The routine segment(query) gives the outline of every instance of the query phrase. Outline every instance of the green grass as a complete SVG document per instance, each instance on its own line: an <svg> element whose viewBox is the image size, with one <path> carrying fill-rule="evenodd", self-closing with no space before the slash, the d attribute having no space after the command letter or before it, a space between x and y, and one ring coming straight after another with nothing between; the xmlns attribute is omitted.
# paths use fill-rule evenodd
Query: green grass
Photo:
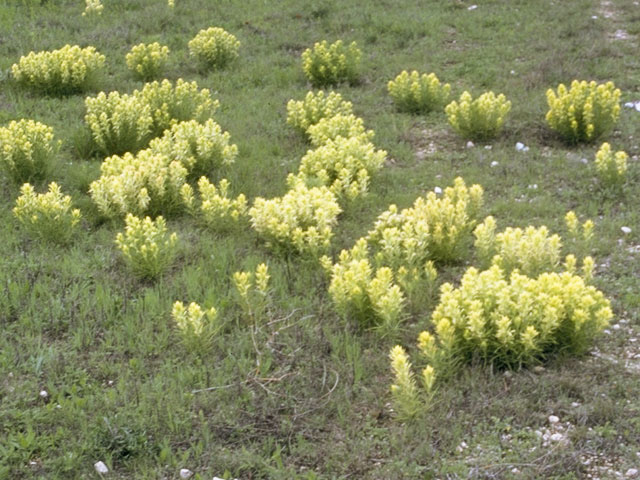
<svg viewBox="0 0 640 480"><path fill-rule="evenodd" d="M199 478L285 479L408 478L583 478L590 472L581 455L622 472L638 463L640 403L639 359L640 339L640 254L629 251L640 243L639 113L624 108L615 131L606 140L630 154L628 180L621 194L600 189L592 163L599 144L567 147L545 127L545 90L576 79L613 80L622 91L622 103L640 97L640 62L637 55L638 9L631 0L616 0L614 18L604 18L599 1L490 0L469 11L470 2L357 2L353 0L214 2L203 0L177 0L173 13L163 0L106 0L102 17L82 18L83 2L67 0L16 0L0 5L0 124L26 117L51 125L62 145L51 176L83 211L83 230L70 247L43 246L22 234L11 212L19 188L0 176L0 328L0 478L99 478L92 465L103 460L112 471L106 478L178 478L180 468L191 468ZM98 177L100 163L85 135L84 96L46 97L19 88L10 79L9 67L28 52L59 48L65 44L92 45L107 56L107 71L98 89L128 93L142 86L127 69L124 57L134 44L158 41L171 49L166 78L195 80L222 102L215 118L240 149L236 163L217 172L212 181L227 177L236 193L269 198L286 192L286 174L296 171L308 144L286 125L286 101L303 98L308 90L299 55L315 41L356 41L363 53L361 82L336 88L376 134L374 143L392 158L372 182L369 196L348 206L340 218L331 252L350 247L391 202L406 208L423 192L448 185L458 175L485 188L485 214L494 214L500 228L543 224L562 234L564 214L571 209L596 223L593 253L599 266L595 284L611 299L619 328L597 340L598 356L553 359L543 368L506 374L476 365L440 386L432 409L415 423L398 423L390 406L388 350L396 341L412 349L418 332L428 324L430 309L411 315L394 339L363 330L336 314L327 293L327 281L316 262L273 254L249 228L227 234L212 234L185 216L170 218L168 228L180 234L178 261L156 283L133 278L113 242L123 223L101 221L87 193L89 183ZM513 105L502 135L486 149L483 143L471 148L449 128L444 113L414 116L397 112L386 92L386 83L404 69L436 73L457 98L462 91L504 93ZM170 317L171 305L177 300L217 307L225 326L206 353L185 350ZM241 40L240 58L222 71L203 72L188 56L187 43L202 28L221 26ZM263 318L247 319L236 300L231 277L235 271L254 269L260 262L268 262L272 278L271 302ZM567 445L545 447L534 431L547 429L551 413L570 423ZM465 264L440 269L441 281L458 281ZM611 40L617 28L637 36L629 40ZM518 140L531 148L526 154L514 150ZM632 234L622 235L620 226L632 227Z"/></svg>

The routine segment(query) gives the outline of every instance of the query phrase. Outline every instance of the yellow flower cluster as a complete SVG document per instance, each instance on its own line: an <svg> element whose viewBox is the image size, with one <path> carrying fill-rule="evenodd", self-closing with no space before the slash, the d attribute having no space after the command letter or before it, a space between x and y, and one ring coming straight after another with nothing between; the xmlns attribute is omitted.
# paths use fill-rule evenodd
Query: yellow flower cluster
<svg viewBox="0 0 640 480"><path fill-rule="evenodd" d="M496 137L503 125L506 117L511 108L511 102L502 94L497 96L492 92L485 92L474 100L469 92L465 91L460 97L458 101L454 101L447 105L445 109L450 124L462 137L477 140L488 140Z"/></svg>
<svg viewBox="0 0 640 480"><path fill-rule="evenodd" d="M201 30L188 44L190 55L206 67L217 68L221 68L225 66L230 62L238 57L238 51L240 44L236 37L223 29L218 27L211 27L205 30Z"/></svg>
<svg viewBox="0 0 640 480"><path fill-rule="evenodd" d="M441 108L448 100L450 93L450 84L446 84L442 85L437 77L434 73L420 75L417 71L412 71L410 74L405 70L398 75L394 80L388 82L388 91L397 107L404 111L415 113L426 113Z"/></svg>
<svg viewBox="0 0 640 480"><path fill-rule="evenodd" d="M313 150L309 150L302 159L298 175L289 175L288 182L292 186L301 181L308 185L326 185L337 197L344 197L351 200L366 193L371 176L382 167L386 158L386 151L376 150L373 144L367 140L366 135L347 138L339 136L334 140L327 140L325 144Z"/></svg>
<svg viewBox="0 0 640 480"><path fill-rule="evenodd" d="M171 263L176 255L177 233L168 234L165 219L159 215L154 222L149 216L142 219L128 213L125 220L126 224L125 233L119 232L116 237L116 244L121 251L126 262L135 274L144 278L157 278Z"/></svg>
<svg viewBox="0 0 640 480"><path fill-rule="evenodd" d="M311 83L316 86L329 85L334 85L342 81L355 82L358 78L362 53L353 41L347 48L340 39L334 43L330 45L325 41L315 43L313 49L308 49L303 52L302 56L304 73Z"/></svg>
<svg viewBox="0 0 640 480"><path fill-rule="evenodd" d="M219 183L218 188L203 176L198 180L198 186L201 202L199 212L197 211L192 187L187 184L183 185L181 192L183 202L188 210L195 215L199 215L207 226L212 229L219 230L225 230L236 224L242 219L246 217L248 211L247 202L245 195L241 194L234 199L228 196L230 184L227 179L222 179Z"/></svg>
<svg viewBox="0 0 640 480"><path fill-rule="evenodd" d="M22 56L17 64L13 65L11 69L14 80L28 87L46 93L59 94L66 94L83 91L90 87L105 64L105 57L96 51L95 47L89 47L82 49L78 46L65 45L63 48L53 51L31 52L26 56Z"/></svg>
<svg viewBox="0 0 640 480"><path fill-rule="evenodd" d="M203 337L216 321L218 317L217 310L213 307L203 311L201 306L192 301L187 307L180 301L176 301L173 306L172 313L172 317L178 329L187 341L194 337Z"/></svg>
<svg viewBox="0 0 640 480"><path fill-rule="evenodd" d="M574 211L569 211L565 217L565 221L569 234L569 238L572 243L575 250L586 252L588 249L593 236L594 225L593 221L589 219L584 222L581 229L577 216Z"/></svg>
<svg viewBox="0 0 640 480"><path fill-rule="evenodd" d="M162 46L157 42L149 44L141 43L131 48L130 52L125 57L127 66L137 77L143 80L148 81L158 76L165 66L170 52L168 46Z"/></svg>
<svg viewBox="0 0 640 480"><path fill-rule="evenodd" d="M85 0L85 4L86 4L84 12L83 11L82 16L101 15L104 8L100 0Z"/></svg>
<svg viewBox="0 0 640 480"><path fill-rule="evenodd" d="M534 279L516 272L507 277L499 266L495 265L480 274L474 267L467 270L458 289L447 283L442 286L440 302L432 315L432 322L435 328L435 340L429 332L422 333L420 337L421 350L429 362L435 365L437 371L445 364L452 366L478 359L500 366L515 368L529 365L554 351L585 353L594 337L606 327L612 317L610 303L601 292L586 284L582 278L568 273L544 273Z"/></svg>
<svg viewBox="0 0 640 480"><path fill-rule="evenodd" d="M290 100L287 105L287 123L304 134L307 134L309 128L319 122L324 118L330 118L339 115L348 115L352 114L352 102L344 101L339 93L331 92L326 96L324 91L320 91L316 93L308 92L304 100L300 101Z"/></svg>
<svg viewBox="0 0 640 480"><path fill-rule="evenodd" d="M170 81L165 79L160 83L156 81L145 84L141 91L134 91L133 95L138 95L151 107L151 113L154 123L152 130L154 136L159 136L167 129L179 122L191 120L204 121L212 116L219 106L219 101L211 99L210 91L206 89L199 89L196 81L188 82L180 78L176 82L175 87Z"/></svg>
<svg viewBox="0 0 640 480"><path fill-rule="evenodd" d="M575 143L585 141L593 141L610 130L616 124L620 111L620 106L619 102L621 94L620 90L615 88L613 81L598 85L595 81L588 82L573 80L569 91L563 83L559 85L556 93L550 88L547 92L547 100L549 107L546 117L548 125L570 143Z"/></svg>
<svg viewBox="0 0 640 480"><path fill-rule="evenodd" d="M454 179L454 185L445 189L440 199L433 191L417 199L412 207L398 212L396 205L391 205L389 209L378 217L373 229L369 233L367 239L377 252L376 257L378 262L386 265L412 267L423 265L426 259L444 263L459 260L463 255L463 250L471 232L476 223L478 214L483 202L483 188L477 184L468 188L461 177Z"/></svg>
<svg viewBox="0 0 640 480"><path fill-rule="evenodd" d="M167 4L169 8L174 8L175 6L175 0L168 0L168 4Z"/></svg>
<svg viewBox="0 0 640 480"><path fill-rule="evenodd" d="M269 281L271 277L268 271L268 267L265 263L261 263L254 272L248 271L235 272L233 275L233 281L242 306L246 314L255 319L255 316L263 313L267 305L269 298Z"/></svg>
<svg viewBox="0 0 640 480"><path fill-rule="evenodd" d="M43 179L47 174L54 151L53 140L53 128L33 120L24 119L10 122L8 126L0 128L0 167L17 185L26 181Z"/></svg>
<svg viewBox="0 0 640 480"><path fill-rule="evenodd" d="M189 176L197 178L202 175L208 175L215 169L225 165L227 166L233 164L239 150L235 144L230 144L230 133L222 131L221 127L213 120L209 119L203 125L194 120L181 122L174 125L169 129L165 131L163 137L153 139L148 147L155 153L162 154L180 162L189 172Z"/></svg>
<svg viewBox="0 0 640 480"><path fill-rule="evenodd" d="M249 211L253 228L261 235L267 238L273 247L279 247L285 250L292 249L300 253L317 256L328 248L333 234L332 227L337 223L337 217L341 210L334 194L327 187L318 187L308 188L302 184L298 184L283 196L267 200L263 198L256 198L252 207Z"/></svg>
<svg viewBox="0 0 640 480"><path fill-rule="evenodd" d="M186 182L188 171L180 162L162 154L157 154L146 148L135 155L126 152L123 156L113 156L106 159L101 166L101 178L91 183L89 191L100 212L107 217L123 216L129 213L139 214L148 213L154 214L161 213L170 213L182 208L182 198L181 191Z"/></svg>
<svg viewBox="0 0 640 480"><path fill-rule="evenodd" d="M13 213L29 233L44 240L60 243L67 243L75 231L81 217L80 210L71 208L72 201L70 196L64 196L56 183L52 182L48 188L48 192L44 194L36 194L34 188L27 182L21 188L21 194L16 201Z"/></svg>
<svg viewBox="0 0 640 480"><path fill-rule="evenodd" d="M610 144L605 142L602 145L596 155L595 161L596 171L603 184L609 186L620 186L626 181L627 162L628 156L625 151L619 151L614 154L611 149Z"/></svg>
<svg viewBox="0 0 640 480"><path fill-rule="evenodd" d="M321 119L316 123L309 126L307 131L311 144L315 147L319 147L326 144L329 141L334 141L339 137L350 138L357 137L367 142L371 141L376 134L371 130L366 130L362 119L352 114L335 114L337 115L328 116Z"/></svg>
<svg viewBox="0 0 640 480"><path fill-rule="evenodd" d="M121 94L116 91L107 94L101 92L95 97L86 97L85 102L86 111L85 121L99 150L105 154L121 154L127 152L136 152L147 145L152 133L153 119L150 106L138 95Z"/></svg>
<svg viewBox="0 0 640 480"><path fill-rule="evenodd" d="M419 391L414 376L411 362L407 353L401 346L397 345L390 350L389 357L394 378L394 382L391 386L391 390L396 411L400 418L405 419L409 419L418 414L422 406L419 396Z"/></svg>
<svg viewBox="0 0 640 480"><path fill-rule="evenodd" d="M340 254L337 264L333 264L328 257L323 257L320 262L331 276L330 286L328 290L338 312L348 317L356 318L361 325L367 327L374 327L387 331L393 331L401 321L405 298L399 286L394 283L393 271L387 267L374 268L370 263L366 239L360 238L351 250L343 250Z"/></svg>
<svg viewBox="0 0 640 480"><path fill-rule="evenodd" d="M146 146L151 138L159 136L166 130L180 122L194 119L203 120L211 116L219 106L218 101L213 101L207 89L199 90L196 82L188 82L178 79L175 86L169 81L147 83L141 91L135 90L131 95L112 92L107 95L103 92L94 97L90 97L85 100L86 111L85 120L96 144L105 154L135 152Z"/></svg>
<svg viewBox="0 0 640 480"><path fill-rule="evenodd" d="M497 234L495 233L496 223L492 216L485 218L483 223L477 226L474 232L476 239L475 244L479 257L487 263L491 261L493 265L498 265L508 274L517 269L524 275L534 277L544 272L553 271L559 266L562 245L561 238L556 234L549 236L549 231L545 225L538 228L530 226L525 229L508 227L505 231Z"/></svg>

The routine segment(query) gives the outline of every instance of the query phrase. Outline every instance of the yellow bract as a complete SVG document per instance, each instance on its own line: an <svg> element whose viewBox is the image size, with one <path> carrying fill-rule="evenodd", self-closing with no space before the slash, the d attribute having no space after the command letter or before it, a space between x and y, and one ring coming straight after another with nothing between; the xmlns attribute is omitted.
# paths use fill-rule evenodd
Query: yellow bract
<svg viewBox="0 0 640 480"><path fill-rule="evenodd" d="M620 108L619 102L621 93L612 82L598 85L595 81L588 82L573 80L569 91L563 83L559 85L556 93L550 88L547 92L547 101L550 108L545 117L549 126L556 131L570 143L593 141L613 128L619 116Z"/></svg>
<svg viewBox="0 0 640 480"><path fill-rule="evenodd" d="M267 238L272 246L278 246L285 249L292 249L297 252L317 256L328 249L333 233L332 227L336 224L338 215L341 211L334 194L327 187L320 187L308 188L302 184L298 184L282 197L267 200L263 198L256 198L253 206L249 211L253 228L261 235Z"/></svg>
<svg viewBox="0 0 640 480"><path fill-rule="evenodd" d="M409 74L406 70L399 74L396 78L388 83L388 91L394 102L401 110L417 113L424 113L441 108L445 104L449 97L450 91L450 84L446 84L442 85L437 77L434 73L420 75L417 71L413 71Z"/></svg>
<svg viewBox="0 0 640 480"><path fill-rule="evenodd" d="M319 147L326 144L329 141L334 141L339 137L350 138L357 137L364 141L371 141L376 134L371 130L366 130L362 119L352 114L342 114L338 113L321 119L316 123L308 127L307 131L311 144L315 147Z"/></svg>
<svg viewBox="0 0 640 480"><path fill-rule="evenodd" d="M287 105L287 123L303 133L307 134L309 128L319 122L324 118L330 118L340 114L343 115L348 115L352 114L352 102L344 101L339 93L333 92L326 94L323 90L316 93L308 92L304 100L300 101L290 100Z"/></svg>
<svg viewBox="0 0 640 480"><path fill-rule="evenodd" d="M378 217L373 230L368 233L368 241L377 250L376 257L380 263L393 266L418 267L424 265L425 260L432 260L438 262L448 262L458 260L463 256L463 249L471 231L476 223L478 213L483 203L483 188L479 185L474 185L468 188L461 177L454 179L454 186L446 188L440 198L433 192L417 199L412 207L398 212L397 206L393 205Z"/></svg>
<svg viewBox="0 0 640 480"><path fill-rule="evenodd" d="M225 230L236 224L242 219L246 217L248 212L247 201L245 195L240 193L235 199L228 197L230 184L226 179L222 179L217 187L204 176L198 180L198 186L201 202L199 210L195 207L195 200L191 186L187 184L183 186L181 194L186 207L193 215L198 215L209 228L217 230Z"/></svg>
<svg viewBox="0 0 640 480"><path fill-rule="evenodd" d="M147 81L157 77L165 66L169 55L169 48L166 46L162 46L157 42L149 44L142 43L134 46L126 56L126 63L128 68L138 77Z"/></svg>
<svg viewBox="0 0 640 480"><path fill-rule="evenodd" d="M344 47L343 41L339 40L329 46L326 40L315 44L313 49L308 49L304 51L302 55L303 65L303 71L312 84L317 86L328 85L333 85L343 81L353 82L357 80L359 73L360 62L362 54L354 41L348 47Z"/></svg>
<svg viewBox="0 0 640 480"><path fill-rule="evenodd" d="M53 181L48 188L48 192L44 194L36 194L34 188L27 182L21 188L21 194L16 201L16 205L12 211L22 225L33 235L42 239L58 243L66 243L73 235L81 217L80 210L71 208L72 201L70 196L63 196L60 187Z"/></svg>
<svg viewBox="0 0 640 480"><path fill-rule="evenodd" d="M597 173L602 182L608 186L620 186L626 181L627 162L628 156L625 151L619 151L614 154L609 143L604 142L596 155L595 164Z"/></svg>
<svg viewBox="0 0 640 480"><path fill-rule="evenodd" d="M116 237L116 244L121 251L126 262L136 275L147 278L155 278L163 272L172 262L176 252L177 237L176 233L168 234L165 221L160 215L155 221L148 217L141 219L129 213L125 220L126 224L125 233L119 232Z"/></svg>
<svg viewBox="0 0 640 480"><path fill-rule="evenodd" d="M66 45L60 49L52 51L32 52L25 56L21 57L18 63L13 65L11 69L14 79L18 82L31 88L47 93L67 94L86 90L95 79L99 71L104 67L105 59L104 55L99 54L93 46L82 49L78 46Z"/></svg>
<svg viewBox="0 0 640 480"><path fill-rule="evenodd" d="M508 227L504 232L496 234L495 229L496 225L493 217L487 217L484 222L476 227L474 234L476 238L475 245L481 259L486 263L492 262L494 265L498 265L508 274L517 268L522 274L533 277L547 271L554 271L559 264L562 244L561 239L558 235L549 235L548 227L542 226L538 228L530 226L525 229Z"/></svg>
<svg viewBox="0 0 640 480"><path fill-rule="evenodd" d="M465 91L460 97L459 101L452 101L445 109L450 124L461 136L475 140L488 140L497 136L503 126L505 119L511 108L511 102L502 94L497 96L492 92L486 92L474 100L469 92Z"/></svg>
<svg viewBox="0 0 640 480"><path fill-rule="evenodd" d="M302 159L299 174L288 177L288 182L291 187L300 181L308 185L325 185L338 197L345 197L351 200L366 193L371 176L382 168L386 155L385 151L375 149L374 145L367 140L366 136L357 137L346 138L339 136L333 140L327 140L325 144L313 150L308 151Z"/></svg>
<svg viewBox="0 0 640 480"><path fill-rule="evenodd" d="M33 120L21 119L23 120L10 122L8 126L0 128L0 168L17 184L27 181L43 179L49 170L49 166L54 152L53 137L53 128Z"/></svg>
<svg viewBox="0 0 640 480"><path fill-rule="evenodd" d="M100 0L85 0L86 5L82 16L97 15L101 15L104 8Z"/></svg>
<svg viewBox="0 0 640 480"><path fill-rule="evenodd" d="M193 336L198 337L202 336L206 331L210 325L214 323L217 319L218 314L214 306L204 311L198 303L192 302L186 308L182 302L176 301L173 306L172 313L172 317L181 333L187 337Z"/></svg>
<svg viewBox="0 0 640 480"><path fill-rule="evenodd" d="M190 55L195 58L199 62L207 67L219 68L223 67L233 60L238 57L238 50L240 43L235 36L221 28L217 27L212 27L205 30L201 30L188 44Z"/></svg>

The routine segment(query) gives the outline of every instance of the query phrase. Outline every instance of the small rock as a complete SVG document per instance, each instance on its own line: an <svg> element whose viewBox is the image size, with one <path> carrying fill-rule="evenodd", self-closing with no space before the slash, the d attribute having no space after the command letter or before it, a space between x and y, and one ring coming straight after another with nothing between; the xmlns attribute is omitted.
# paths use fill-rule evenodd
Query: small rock
<svg viewBox="0 0 640 480"><path fill-rule="evenodd" d="M613 324L612 326L613 330L619 330L621 328L619 324Z"/></svg>
<svg viewBox="0 0 640 480"><path fill-rule="evenodd" d="M554 442L558 442L564 439L564 436L560 433L555 433L550 436L550 440Z"/></svg>
<svg viewBox="0 0 640 480"><path fill-rule="evenodd" d="M538 365L534 367L533 370L536 373L543 373L545 371L545 367L541 366L542 365Z"/></svg>
<svg viewBox="0 0 640 480"><path fill-rule="evenodd" d="M478 8L478 5L474 5L476 4L469 6L468 9L470 11L474 10Z"/></svg>
<svg viewBox="0 0 640 480"><path fill-rule="evenodd" d="M552 415L548 417L548 421L552 424L555 424L559 422L559 418L557 416L553 415Z"/></svg>
<svg viewBox="0 0 640 480"><path fill-rule="evenodd" d="M638 475L638 469L634 468L631 468L627 470L625 474L625 477L630 478L636 478Z"/></svg>
<svg viewBox="0 0 640 480"><path fill-rule="evenodd" d="M511 75L515 75L516 74L515 70L511 70L510 73Z"/></svg>
<svg viewBox="0 0 640 480"><path fill-rule="evenodd" d="M440 194L442 193L442 189L440 187L436 186L434 189L434 191L436 194Z"/></svg>
<svg viewBox="0 0 640 480"><path fill-rule="evenodd" d="M586 158L582 158L581 157L580 162L586 165L589 163L588 159Z"/></svg>
<svg viewBox="0 0 640 480"><path fill-rule="evenodd" d="M46 390L42 390L39 392L39 396L43 399L47 399L49 396L48 392Z"/></svg>
<svg viewBox="0 0 640 480"><path fill-rule="evenodd" d="M517 142L515 146L516 150L519 151L526 152L530 149L521 142Z"/></svg>
<svg viewBox="0 0 640 480"><path fill-rule="evenodd" d="M626 226L622 226L624 227L621 227L621 231L625 234L627 234L631 233L632 229Z"/></svg>
<svg viewBox="0 0 640 480"><path fill-rule="evenodd" d="M472 141L468 141L466 145L467 148L473 148L475 145Z"/></svg>
<svg viewBox="0 0 640 480"><path fill-rule="evenodd" d="M499 162L497 161L492 161L490 165L492 168L498 166L499 164Z"/></svg>
<svg viewBox="0 0 640 480"><path fill-rule="evenodd" d="M580 403L576 402L572 402L571 406L574 408L576 408L580 406Z"/></svg>
<svg viewBox="0 0 640 480"><path fill-rule="evenodd" d="M519 474L520 472L520 470L518 468L514 467L511 471L511 473L515 474Z"/></svg>
<svg viewBox="0 0 640 480"><path fill-rule="evenodd" d="M181 479L188 479L192 477L193 476L193 472L191 470L183 468L184 469L181 469L179 474Z"/></svg>
<svg viewBox="0 0 640 480"><path fill-rule="evenodd" d="M599 18L598 17L597 15L593 15L592 14L591 19L595 20Z"/></svg>
<svg viewBox="0 0 640 480"><path fill-rule="evenodd" d="M492 145L485 145L485 147L483 147L487 150L491 150L492 149Z"/></svg>
<svg viewBox="0 0 640 480"><path fill-rule="evenodd" d="M102 475L108 473L108 468L103 461L99 461L94 464L94 467L96 471L96 472Z"/></svg>

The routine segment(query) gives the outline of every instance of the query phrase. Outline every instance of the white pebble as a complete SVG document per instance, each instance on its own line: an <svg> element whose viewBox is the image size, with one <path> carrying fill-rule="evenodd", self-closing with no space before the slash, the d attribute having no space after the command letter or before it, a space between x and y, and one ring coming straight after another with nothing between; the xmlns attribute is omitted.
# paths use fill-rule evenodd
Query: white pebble
<svg viewBox="0 0 640 480"><path fill-rule="evenodd" d="M499 162L497 161L492 161L490 165L491 167L495 167L499 165Z"/></svg>
<svg viewBox="0 0 640 480"><path fill-rule="evenodd" d="M634 478L638 476L638 469L634 468L631 468L626 471L625 476L628 478Z"/></svg>
<svg viewBox="0 0 640 480"><path fill-rule="evenodd" d="M596 19L598 19L598 16L597 15L593 15L591 18L595 20Z"/></svg>
<svg viewBox="0 0 640 480"><path fill-rule="evenodd" d="M516 74L515 70L511 70L510 73L511 75L515 75Z"/></svg>
<svg viewBox="0 0 640 480"><path fill-rule="evenodd" d="M485 145L485 147L483 147L487 150L491 150L492 149L492 145Z"/></svg>
<svg viewBox="0 0 640 480"><path fill-rule="evenodd" d="M434 189L434 191L436 194L440 194L442 193L442 189L440 187L436 186Z"/></svg>
<svg viewBox="0 0 640 480"><path fill-rule="evenodd" d="M626 226L622 226L624 227L621 227L621 231L625 234L627 234L631 233L632 229Z"/></svg>
<svg viewBox="0 0 640 480"><path fill-rule="evenodd" d="M472 141L468 141L466 145L467 148L473 148L475 146L473 142Z"/></svg>
<svg viewBox="0 0 640 480"><path fill-rule="evenodd" d="M47 399L49 396L48 392L46 390L42 390L39 392L39 396L43 399Z"/></svg>
<svg viewBox="0 0 640 480"><path fill-rule="evenodd" d="M188 479L193 476L193 472L191 470L183 468L184 469L181 469L179 474L181 479Z"/></svg>
<svg viewBox="0 0 640 480"><path fill-rule="evenodd" d="M574 408L576 408L580 406L580 403L576 402L572 402L571 406Z"/></svg>
<svg viewBox="0 0 640 480"><path fill-rule="evenodd" d="M550 436L550 440L556 442L563 440L564 436L560 433L555 433Z"/></svg>
<svg viewBox="0 0 640 480"><path fill-rule="evenodd" d="M474 10L478 8L478 6L474 4L474 5L469 6L468 9L470 11Z"/></svg>
<svg viewBox="0 0 640 480"><path fill-rule="evenodd" d="M619 324L616 324L612 325L613 330L619 330L621 328Z"/></svg>
<svg viewBox="0 0 640 480"><path fill-rule="evenodd" d="M519 151L523 150L525 146L523 143L519 142L517 142L515 146L516 150Z"/></svg>
<svg viewBox="0 0 640 480"><path fill-rule="evenodd" d="M107 466L101 461L99 461L94 464L94 467L97 473L101 474L105 474L109 471Z"/></svg>
<svg viewBox="0 0 640 480"><path fill-rule="evenodd" d="M548 417L548 421L552 424L555 424L559 422L559 417L555 416L556 415L552 415Z"/></svg>

